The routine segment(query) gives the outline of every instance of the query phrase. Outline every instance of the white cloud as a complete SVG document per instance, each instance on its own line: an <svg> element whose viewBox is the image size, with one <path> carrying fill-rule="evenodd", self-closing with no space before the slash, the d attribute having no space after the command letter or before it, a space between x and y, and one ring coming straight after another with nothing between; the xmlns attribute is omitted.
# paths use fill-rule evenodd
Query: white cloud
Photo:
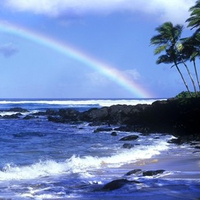
<svg viewBox="0 0 200 200"><path fill-rule="evenodd" d="M106 86L110 85L113 81L112 81L108 78L104 76L98 72L94 72L86 74L86 78L89 83L94 86L94 85L99 86ZM126 70L120 71L120 74L127 79L131 81L139 81L141 80L141 76L139 72L138 73L137 69L129 69L131 70Z"/></svg>
<svg viewBox="0 0 200 200"><path fill-rule="evenodd" d="M86 75L86 79L89 83L89 84L93 85L97 85L97 86L101 85L102 86L106 85L110 83L109 79L104 76L98 72L92 72L87 74Z"/></svg>
<svg viewBox="0 0 200 200"><path fill-rule="evenodd" d="M5 57L9 57L18 52L18 49L11 43L7 43L9 44L5 44L1 46L0 47L0 53L4 55Z"/></svg>
<svg viewBox="0 0 200 200"><path fill-rule="evenodd" d="M159 19L162 21L166 21L170 20L171 21L183 23L189 15L188 10L191 6L195 4L196 0L136 0L77 0L5 0L3 4L6 6L18 11L28 11L40 14L56 17L64 15L82 15L90 13L95 13L102 14L122 11L137 12L135 11L141 12L155 16L155 19Z"/></svg>
<svg viewBox="0 0 200 200"><path fill-rule="evenodd" d="M138 69L132 69L130 70L126 70L122 72L124 76L131 80L136 81L140 80L141 79L141 75L140 74L137 70Z"/></svg>

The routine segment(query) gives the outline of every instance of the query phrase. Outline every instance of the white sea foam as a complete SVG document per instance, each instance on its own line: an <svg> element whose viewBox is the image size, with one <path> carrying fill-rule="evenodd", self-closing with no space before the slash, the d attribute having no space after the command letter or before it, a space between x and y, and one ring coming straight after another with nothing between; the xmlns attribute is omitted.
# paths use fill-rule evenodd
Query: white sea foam
<svg viewBox="0 0 200 200"><path fill-rule="evenodd" d="M151 158L152 156L160 154L161 151L168 149L168 144L164 141L160 141L155 144L147 146L139 146L130 150L120 150L117 154L107 157L97 157L87 156L81 157L73 155L70 159L68 159L64 162L57 162L53 160L41 161L35 164L28 166L16 166L8 165L4 167L2 171L0 171L0 181L13 180L19 180L34 179L42 177L52 176L75 173L86 178L91 176L97 171L100 169L104 169L123 166L121 165L135 162L139 160Z"/></svg>
<svg viewBox="0 0 200 200"><path fill-rule="evenodd" d="M7 100L2 100L0 101L0 105L11 104L38 104L57 105L64 105L72 107L75 106L99 105L100 106L110 106L120 104L127 105L146 104L150 104L159 99L117 99L107 100L109 99L101 100L96 99L94 100L13 100L15 101Z"/></svg>
<svg viewBox="0 0 200 200"><path fill-rule="evenodd" d="M3 116L10 115L8 116L13 115L18 113L16 112L8 112L2 111L4 112L0 112L0 116Z"/></svg>
<svg viewBox="0 0 200 200"><path fill-rule="evenodd" d="M6 111L2 111L4 112L0 112L0 116L9 116L14 115L19 113L20 112L7 111L9 112ZM28 112L24 112L20 113L22 115L26 115L30 113ZM33 111L33 113L34 113L34 112Z"/></svg>

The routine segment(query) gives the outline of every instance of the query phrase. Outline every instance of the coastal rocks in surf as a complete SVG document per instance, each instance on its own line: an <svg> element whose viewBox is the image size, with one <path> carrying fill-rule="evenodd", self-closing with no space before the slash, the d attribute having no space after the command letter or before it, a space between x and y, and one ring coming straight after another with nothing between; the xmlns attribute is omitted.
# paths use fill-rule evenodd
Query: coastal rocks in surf
<svg viewBox="0 0 200 200"><path fill-rule="evenodd" d="M122 124L127 124L134 115L137 116L137 112L138 113L142 112L147 105L146 104L142 105L138 104L140 105L133 106L127 105L115 105L108 107L104 107L97 109L98 108L91 109L85 112L81 113L81 120L85 121L94 122L99 122L110 125L111 124L117 124L121 125ZM135 124L138 122L136 116L134 119L136 120Z"/></svg>
<svg viewBox="0 0 200 200"><path fill-rule="evenodd" d="M142 182L135 180L131 180L125 179L129 177L134 175L135 179L136 178L143 176L149 176L153 178L155 178L156 175L160 175L164 173L166 171L164 170L152 170L144 171L140 169L135 169L126 173L125 175L126 178L124 178L111 181L104 185L101 190L106 191L110 191L119 189L127 185L133 184L137 185L138 184L142 184Z"/></svg>
<svg viewBox="0 0 200 200"><path fill-rule="evenodd" d="M59 123L65 123L74 122L79 120L80 112L79 112L74 109L60 109L57 111L51 110L47 110L46 114L48 115L48 120L51 121Z"/></svg>
<svg viewBox="0 0 200 200"><path fill-rule="evenodd" d="M112 128L108 127L101 127L97 128L95 131L94 129L94 133L103 132L108 132L112 131Z"/></svg>
<svg viewBox="0 0 200 200"><path fill-rule="evenodd" d="M125 145L124 143L122 147L126 149L130 149L134 147L134 145L133 144L125 143Z"/></svg>
<svg viewBox="0 0 200 200"><path fill-rule="evenodd" d="M9 115L10 114L6 115L1 116L2 119L16 119L20 117L21 115L21 113L15 113L17 114L13 114Z"/></svg>
<svg viewBox="0 0 200 200"><path fill-rule="evenodd" d="M138 181L132 180L134 181L130 181L126 179L117 179L119 180L114 180L104 185L102 189L104 191L110 191L119 189L128 184L137 184L141 183Z"/></svg>
<svg viewBox="0 0 200 200"><path fill-rule="evenodd" d="M164 170L152 170L144 171L140 169L135 169L126 173L124 177L126 178L116 179L118 180L113 180L105 184L101 189L101 190L106 191L110 191L117 190L128 185L136 185L141 184L143 183L137 180L128 180L127 178L131 176L134 176L134 178L138 178L137 179L142 176L144 177L149 176L153 178L156 178L157 175L160 175L164 173L166 171Z"/></svg>
<svg viewBox="0 0 200 200"><path fill-rule="evenodd" d="M126 173L125 176L136 175L142 174L142 170L140 169L136 169L132 170Z"/></svg>
<svg viewBox="0 0 200 200"><path fill-rule="evenodd" d="M35 119L35 116L31 115L27 115L22 119L26 120Z"/></svg>
<svg viewBox="0 0 200 200"><path fill-rule="evenodd" d="M13 107L15 108L11 108L7 111L12 112L24 113L29 111L28 110L23 108L17 107Z"/></svg>
<svg viewBox="0 0 200 200"><path fill-rule="evenodd" d="M168 141L168 143L172 143L177 145L181 145L185 143L189 143L191 141L200 141L200 134L185 134L181 135L178 135L177 138L174 138Z"/></svg>
<svg viewBox="0 0 200 200"><path fill-rule="evenodd" d="M15 108L5 109L1 109L0 112L14 112L21 113L28 112L28 110L23 108L17 107L13 107Z"/></svg>
<svg viewBox="0 0 200 200"><path fill-rule="evenodd" d="M164 170L151 170L149 171L145 171L143 172L143 176L154 176L160 174L162 174L166 171Z"/></svg>
<svg viewBox="0 0 200 200"><path fill-rule="evenodd" d="M126 136L120 139L120 141L130 141L138 139L139 136L135 135L128 135L130 136Z"/></svg>
<svg viewBox="0 0 200 200"><path fill-rule="evenodd" d="M83 112L79 112L75 110L71 109L63 109L58 111L52 110L48 110L47 109L46 114L48 117L49 121L60 122L79 121L83 121L90 122L91 125L104 125L102 124L111 125L113 124L118 125L124 125L129 124L130 120L130 119L134 119L134 124L140 124L140 120L141 121L138 117L138 113L143 112L143 111L147 105L146 104L140 105L140 104L135 106L123 105L115 105L108 107L97 108L93 108L87 111ZM128 130L132 131L132 128ZM126 127L125 125L124 128Z"/></svg>
<svg viewBox="0 0 200 200"><path fill-rule="evenodd" d="M117 136L118 135L117 132L113 131L111 134L111 136Z"/></svg>
<svg viewBox="0 0 200 200"><path fill-rule="evenodd" d="M50 121L67 123L67 122L71 122L84 121L88 122L92 125L119 125L119 128L114 129L114 131L131 131L143 133L152 133L156 132L165 133L171 133L177 135L197 134L198 136L200 133L200 128L199 124L200 114L200 98L189 98L187 99L171 99L160 101L156 101L150 105L144 104L139 104L134 106L126 105L115 105L108 107L97 108L93 108L87 111L83 112L79 112L75 110L71 109L62 109L58 111L49 111L45 114L47 114Z"/></svg>
<svg viewBox="0 0 200 200"><path fill-rule="evenodd" d="M21 113L29 112L27 111L29 110L18 107L15 107L13 108L8 109L0 110L1 115L0 113L0 118L5 119L15 119L20 118L21 114L22 115Z"/></svg>
<svg viewBox="0 0 200 200"><path fill-rule="evenodd" d="M162 174L166 171L164 170L151 170L143 171L140 169L136 169L132 170L126 173L125 176L132 176L130 175L139 176L154 176Z"/></svg>
<svg viewBox="0 0 200 200"><path fill-rule="evenodd" d="M135 106L123 105L119 105L97 109L93 109L82 113L80 119L85 120L99 122L103 124L108 124L121 125L116 131L131 131L145 133L152 133L156 132L165 133L171 133L177 135L193 135L193 138L199 139L200 128L199 124L200 114L200 98L190 98L188 99L170 99L161 101L157 101L150 105L143 104L139 104ZM191 139L187 137L189 141Z"/></svg>

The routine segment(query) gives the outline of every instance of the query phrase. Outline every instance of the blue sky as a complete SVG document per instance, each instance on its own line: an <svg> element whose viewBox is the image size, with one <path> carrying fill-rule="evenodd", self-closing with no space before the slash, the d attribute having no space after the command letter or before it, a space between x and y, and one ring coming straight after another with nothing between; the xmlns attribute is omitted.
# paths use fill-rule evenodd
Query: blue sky
<svg viewBox="0 0 200 200"><path fill-rule="evenodd" d="M185 21L189 16L188 9L195 4L195 0L152 0L148 1L144 0L65 0L5 0L0 3L0 18L1 22L6 22L43 35L56 41L70 45L87 55L118 70L121 74L125 74L131 80L146 91L153 97L172 97L185 89L177 71L168 65L156 65L156 61L157 57L153 54L154 47L150 46L150 38L156 34L155 28L164 22L171 21L175 24L180 23L186 26ZM131 92L108 77L76 60L69 57L49 47L7 31L0 29L0 98L135 98L142 97L135 93ZM185 28L184 35L190 35L191 31ZM183 72L186 76L184 69Z"/></svg>

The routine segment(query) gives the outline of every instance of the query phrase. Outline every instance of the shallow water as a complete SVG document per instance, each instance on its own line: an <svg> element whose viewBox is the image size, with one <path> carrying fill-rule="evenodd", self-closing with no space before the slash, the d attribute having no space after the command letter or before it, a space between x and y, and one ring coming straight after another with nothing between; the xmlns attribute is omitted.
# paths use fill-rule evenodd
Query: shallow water
<svg viewBox="0 0 200 200"><path fill-rule="evenodd" d="M111 199L161 199L165 200L182 199L196 199L200 198L200 149L196 148L200 144L178 146L167 142L173 137L171 135L151 134L146 136L139 133L117 132L117 136L111 136L111 132L106 132L94 133L94 130L99 127L91 127L87 123L77 124L60 124L48 122L46 118L42 116L36 119L27 120L19 119L0 119L0 145L1 149L0 170L0 198L7 199ZM31 103L17 102L18 106L29 108L31 112L48 108L52 108L56 109L65 105L56 103L56 108L54 104L40 103L34 105L34 110ZM125 179L132 181L137 181L141 183L130 182L117 189L109 191L102 190L104 185L114 180ZM164 173L152 176L144 176L142 172L150 170L161 170L165 170ZM132 141L120 141L121 138L128 135L138 135L139 139ZM141 173L133 174L128 176L124 174L134 169L141 169ZM122 147L125 142L135 146L130 149L126 149ZM14 107L17 105L9 101L9 106ZM101 106L97 102L93 102L92 107L95 105ZM0 106L8 108L8 105L5 103ZM87 110L91 105L87 104ZM78 109L82 109L80 104Z"/></svg>

